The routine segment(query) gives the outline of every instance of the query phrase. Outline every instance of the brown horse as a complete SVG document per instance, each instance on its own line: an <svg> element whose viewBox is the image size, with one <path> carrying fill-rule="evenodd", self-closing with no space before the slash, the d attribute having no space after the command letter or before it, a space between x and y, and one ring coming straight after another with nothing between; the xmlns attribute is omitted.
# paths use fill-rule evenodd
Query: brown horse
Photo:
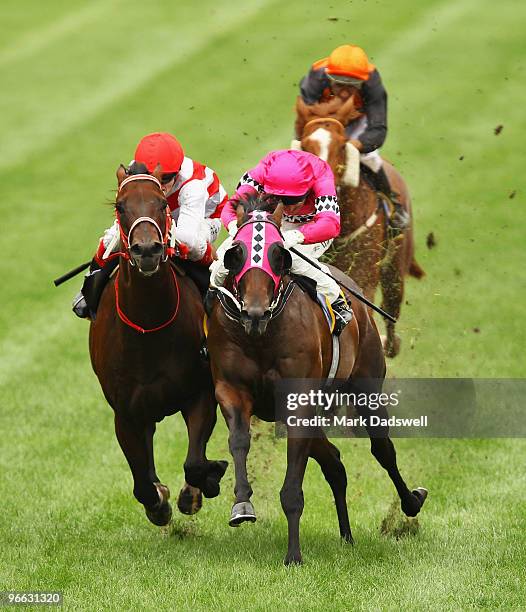
<svg viewBox="0 0 526 612"><path fill-rule="evenodd" d="M209 323L208 344L217 399L229 429L229 445L235 468L235 500L230 519L230 526L257 519L251 502L252 490L248 479L246 462L250 446L250 423L252 414L271 422L282 418L277 412L274 395L276 384L285 379L309 378L326 379L331 365L333 348L331 332L319 306L287 275L291 264L290 253L284 249L280 231L282 204L271 215L268 200L254 197L237 207L238 231L234 244L225 254L225 265L230 271L226 286L212 311ZM334 495L341 538L352 543L346 500L346 472L338 450L326 437L322 428L309 428L308 437L297 437L288 428L287 470L280 498L288 523L288 551L284 563L300 563L299 523L303 508L302 482L309 456L317 461ZM340 335L340 362L335 377L346 380L350 377L369 380L380 389L385 373L385 361L381 343L374 321L363 303L350 296L355 316ZM408 516L416 516L427 496L425 489L409 490L398 471L394 447L385 430L370 428L371 452L390 476L400 496L402 509ZM370 415L368 407L359 407L360 414ZM356 287L348 277L339 272L340 278ZM379 417L387 416L386 408L380 408Z"/></svg>
<svg viewBox="0 0 526 612"><path fill-rule="evenodd" d="M159 526L167 524L171 517L168 487L160 483L154 464L153 437L157 422L180 410L187 425L189 441L188 452L184 466L186 483L179 496L178 505L182 512L192 514L201 508L201 492L208 498L219 494L219 483L228 463L207 460L205 453L206 446L216 421L216 405L209 366L199 353L203 342L202 322L203 310L200 295L192 280L178 274L170 261L169 231L171 227L171 219L160 183L160 166L151 177L144 166L136 165L135 174L128 175L122 165L117 172L119 186L115 206L121 237L120 259L117 273L104 290L96 318L91 324L89 342L92 365L108 402L114 410L117 439L132 471L135 497L144 507L149 520Z"/></svg>
<svg viewBox="0 0 526 612"><path fill-rule="evenodd" d="M353 98L342 104L337 97L328 102L307 106L299 96L296 108L297 113L296 130L301 136L299 148L317 155L329 163L336 178L341 216L341 232L327 253L325 260L336 266L355 280L369 299L373 300L379 281L381 285L383 299L382 307L398 320L404 291L404 278L408 274L420 279L424 273L414 258L414 242L412 225L394 239L388 227L387 210L379 201L374 185L367 178L367 167L361 174L359 185L355 187L349 184L348 158L352 152L343 127L359 115L354 107ZM388 161L384 159L384 168L394 192L398 192L401 203L411 215L411 201L409 192L403 178ZM385 354L390 357L396 356L400 348L400 338L395 332L395 324L386 320Z"/></svg>

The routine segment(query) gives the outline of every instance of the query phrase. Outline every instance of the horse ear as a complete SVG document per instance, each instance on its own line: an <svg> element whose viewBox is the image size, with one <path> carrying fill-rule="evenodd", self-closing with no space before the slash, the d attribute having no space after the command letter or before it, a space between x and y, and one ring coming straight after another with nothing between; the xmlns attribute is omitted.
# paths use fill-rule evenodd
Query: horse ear
<svg viewBox="0 0 526 612"><path fill-rule="evenodd" d="M160 163L157 163L157 164L152 174L152 176L153 176L160 181L163 173L162 171L162 167Z"/></svg>
<svg viewBox="0 0 526 612"><path fill-rule="evenodd" d="M273 213L269 216L280 229L281 226L284 207L283 202L280 202L276 207Z"/></svg>
<svg viewBox="0 0 526 612"><path fill-rule="evenodd" d="M292 258L290 252L281 244L278 241L269 246L267 253L269 264L274 274L279 275L289 272L292 266Z"/></svg>
<svg viewBox="0 0 526 612"><path fill-rule="evenodd" d="M245 209L243 205L239 203L236 209L237 223L238 227L239 227L243 224L245 215Z"/></svg>
<svg viewBox="0 0 526 612"><path fill-rule="evenodd" d="M228 271L236 275L241 271L246 261L248 253L246 245L241 242L236 242L224 253L224 265Z"/></svg>
<svg viewBox="0 0 526 612"><path fill-rule="evenodd" d="M127 171L124 165L120 164L117 170L116 175L118 180L118 184L119 186L126 177L127 175Z"/></svg>

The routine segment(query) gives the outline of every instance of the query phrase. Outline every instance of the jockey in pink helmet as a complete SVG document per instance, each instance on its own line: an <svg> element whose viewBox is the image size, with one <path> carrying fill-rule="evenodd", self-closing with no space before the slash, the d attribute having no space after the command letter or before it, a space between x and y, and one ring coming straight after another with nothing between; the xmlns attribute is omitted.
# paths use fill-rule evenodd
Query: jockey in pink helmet
<svg viewBox="0 0 526 612"><path fill-rule="evenodd" d="M229 236L217 251L218 260L211 264L211 286L222 286L228 273L223 263L224 254L232 244L237 228L236 206L240 199L249 194L264 193L277 196L284 204L282 231L286 248L294 247L311 259L317 260L328 248L340 231L340 218L333 172L328 163L308 152L292 150L279 150L268 153L258 164L243 175L232 198L224 206L220 219L229 231ZM318 290L329 298L335 312L339 317L339 327L343 327L353 316L337 283L292 252L292 273L310 277L316 281Z"/></svg>
<svg viewBox="0 0 526 612"><path fill-rule="evenodd" d="M213 259L212 244L218 236L221 226L220 216L223 207L227 200L227 195L215 172L208 167L185 156L182 146L174 136L168 133L152 133L142 138L137 146L134 157L127 171L134 174L136 169L152 174L159 163L162 169L161 185L173 218L176 223L175 232L175 239L187 247L189 260L208 267ZM109 275L115 266L114 260L108 261L111 253L119 249L119 232L118 227L115 222L104 234L100 240L99 245L82 289L73 302L73 310L79 317L86 317L95 312L98 301Z"/></svg>

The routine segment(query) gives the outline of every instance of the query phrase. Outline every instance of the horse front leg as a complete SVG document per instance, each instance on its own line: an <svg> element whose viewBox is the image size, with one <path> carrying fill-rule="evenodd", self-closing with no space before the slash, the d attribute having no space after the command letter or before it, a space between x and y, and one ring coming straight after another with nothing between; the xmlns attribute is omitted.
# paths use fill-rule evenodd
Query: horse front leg
<svg viewBox="0 0 526 612"><path fill-rule="evenodd" d="M288 550L284 561L285 565L302 564L299 535L299 525L304 506L304 499L302 485L310 450L311 440L306 438L293 438L289 436L287 440L287 468L284 482L280 494L281 505L286 516L288 525Z"/></svg>
<svg viewBox="0 0 526 612"><path fill-rule="evenodd" d="M163 526L168 524L172 515L172 511L169 501L170 493L168 487L160 483L155 471L153 452L153 437L155 430L155 423L138 424L122 414L115 412L115 430L118 441L131 469L134 482L133 492L136 499L144 506L147 517L154 525Z"/></svg>
<svg viewBox="0 0 526 612"><path fill-rule="evenodd" d="M229 431L229 448L234 461L235 479L235 502L232 508L229 526L236 527L245 521L256 522L256 516L254 508L250 500L253 492L248 479L247 466L247 459L250 448L251 437L250 432L250 421L252 414L252 399L246 394L242 394L225 383L219 382L216 386L216 397L219 403Z"/></svg>
<svg viewBox="0 0 526 612"><path fill-rule="evenodd" d="M220 491L220 481L226 470L228 465L227 461L211 461L206 458L206 446L211 435L217 419L215 402L212 389L208 389L181 411L186 422L189 442L187 455L184 465L186 484L181 491L178 503L179 510L187 514L192 514L198 511L201 506L200 491L208 498L216 497Z"/></svg>

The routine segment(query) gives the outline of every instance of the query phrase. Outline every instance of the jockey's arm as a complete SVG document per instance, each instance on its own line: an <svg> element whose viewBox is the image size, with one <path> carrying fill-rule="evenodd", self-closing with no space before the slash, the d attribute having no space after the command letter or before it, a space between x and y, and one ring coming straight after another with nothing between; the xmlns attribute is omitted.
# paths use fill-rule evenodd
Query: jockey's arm
<svg viewBox="0 0 526 612"><path fill-rule="evenodd" d="M370 75L368 80L363 84L361 92L363 97L365 110L367 117L367 127L363 133L358 137L361 144L360 153L365 154L382 147L387 134L387 93L382 83L379 73L376 69Z"/></svg>
<svg viewBox="0 0 526 612"><path fill-rule="evenodd" d="M208 198L208 193L202 180L191 180L181 190L179 197L179 203L180 207L175 232L175 236L178 241L186 245L189 249L188 258L193 261L198 261L202 259L206 252L208 246L206 237L200 229L204 219L205 213L205 205Z"/></svg>
<svg viewBox="0 0 526 612"><path fill-rule="evenodd" d="M336 238L340 232L340 215L335 185L334 175L328 163L320 159L317 159L317 175L311 189L315 198L314 204L316 213L314 219L304 224L299 230L304 236L303 244L312 244Z"/></svg>
<svg viewBox="0 0 526 612"><path fill-rule="evenodd" d="M221 213L221 220L223 224L232 236L235 226L233 222L237 222L236 208L240 200L249 195L254 195L264 190L261 184L257 179L261 180L258 168L257 167L246 172L241 178L234 194L226 203Z"/></svg>
<svg viewBox="0 0 526 612"><path fill-rule="evenodd" d="M324 68L319 68L317 69L311 68L308 74L301 79L300 84L300 93L303 100L306 104L311 105L317 103L324 94L325 89L329 87L329 81L326 75Z"/></svg>

